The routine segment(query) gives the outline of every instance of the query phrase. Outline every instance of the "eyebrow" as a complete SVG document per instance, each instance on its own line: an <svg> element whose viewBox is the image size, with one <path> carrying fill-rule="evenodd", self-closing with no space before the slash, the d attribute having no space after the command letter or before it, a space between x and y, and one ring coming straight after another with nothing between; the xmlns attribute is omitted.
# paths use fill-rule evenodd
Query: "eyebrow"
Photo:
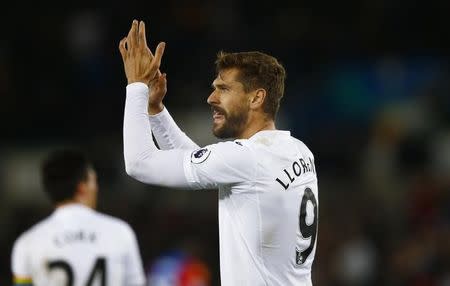
<svg viewBox="0 0 450 286"><path fill-rule="evenodd" d="M230 86L226 84L222 83L216 84L212 83L211 86L213 89L219 88L223 89L224 88L229 88Z"/></svg>

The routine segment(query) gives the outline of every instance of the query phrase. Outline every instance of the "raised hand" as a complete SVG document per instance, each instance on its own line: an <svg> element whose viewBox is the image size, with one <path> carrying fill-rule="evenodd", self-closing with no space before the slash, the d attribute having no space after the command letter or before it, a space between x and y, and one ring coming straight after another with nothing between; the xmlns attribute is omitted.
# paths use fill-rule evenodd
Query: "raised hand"
<svg viewBox="0 0 450 286"><path fill-rule="evenodd" d="M148 107L148 113L152 115L159 113L163 110L164 106L162 102L163 99L167 91L167 81L166 74L160 74L160 73L156 75L156 77L147 85L150 87Z"/></svg>
<svg viewBox="0 0 450 286"><path fill-rule="evenodd" d="M147 46L145 30L145 22L134 20L127 37L124 37L119 44L119 49L122 56L126 76L129 84L135 82L142 82L148 84L161 76L159 69L165 46L164 42L159 43L156 49L154 57L151 51Z"/></svg>

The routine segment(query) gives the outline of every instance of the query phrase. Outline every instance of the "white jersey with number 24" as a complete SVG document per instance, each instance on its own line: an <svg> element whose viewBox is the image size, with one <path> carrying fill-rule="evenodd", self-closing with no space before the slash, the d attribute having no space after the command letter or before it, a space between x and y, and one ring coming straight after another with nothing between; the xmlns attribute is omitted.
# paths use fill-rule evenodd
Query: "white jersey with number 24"
<svg viewBox="0 0 450 286"><path fill-rule="evenodd" d="M143 272L142 263L135 234L128 224L121 220L97 212L80 204L71 204L56 209L51 215L21 235L14 244L12 256L12 271L15 277L27 277L32 279L32 286L108 286L145 285L145 277Z"/></svg>

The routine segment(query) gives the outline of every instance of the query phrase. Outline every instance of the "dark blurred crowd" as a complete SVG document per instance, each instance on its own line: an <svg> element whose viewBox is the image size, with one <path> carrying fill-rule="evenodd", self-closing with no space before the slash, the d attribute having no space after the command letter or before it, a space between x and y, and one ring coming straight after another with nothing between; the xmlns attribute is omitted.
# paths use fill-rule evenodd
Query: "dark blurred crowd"
<svg viewBox="0 0 450 286"><path fill-rule="evenodd" d="M135 182L124 174L122 146L122 126L125 79L117 46L119 41L127 32L133 18L146 20L149 43L154 48L159 40L167 43L162 68L168 75L168 93L165 100L166 106L187 133L201 145L216 142L210 133L210 116L206 101L214 75L214 60L218 50L233 51L260 50L274 55L285 65L287 72L286 90L278 120L278 128L291 130L292 134L306 143L315 154L319 181L319 233L316 260L312 270L316 286L369 286L373 285L450 286L450 69L447 39L450 35L449 4L444 1L277 1L171 1L128 4L94 2L82 7L82 3L33 3L23 9L20 2L12 3L0 20L2 36L0 43L0 147L0 285L10 284L9 258L13 241L24 230L52 211L39 183L39 163L47 151L59 146L75 145L83 148L93 160L99 174L100 189L99 210L128 220L136 232L151 285L192 285L189 281L204 281L205 285L218 285L217 195L215 191L191 192L156 188Z"/></svg>

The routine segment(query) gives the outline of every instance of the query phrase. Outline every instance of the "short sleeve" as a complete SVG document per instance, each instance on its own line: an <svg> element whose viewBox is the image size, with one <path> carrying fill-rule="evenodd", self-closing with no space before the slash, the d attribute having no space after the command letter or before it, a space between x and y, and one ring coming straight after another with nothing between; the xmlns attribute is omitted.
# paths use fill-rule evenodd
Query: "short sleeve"
<svg viewBox="0 0 450 286"><path fill-rule="evenodd" d="M134 285L132 286L141 285L145 285L145 278L141 256L139 250L138 243L134 232L130 226L126 223L126 243L127 247L125 257L125 285L129 286Z"/></svg>
<svg viewBox="0 0 450 286"><path fill-rule="evenodd" d="M12 250L11 261L11 269L14 276L23 278L26 277L31 277L30 262L28 258L28 253L26 240L26 236L22 235L15 242Z"/></svg>
<svg viewBox="0 0 450 286"><path fill-rule="evenodd" d="M215 188L221 185L229 185L254 180L256 167L256 161L252 152L247 146L231 141L210 145L193 151L189 154L185 155L183 164L186 177L189 183L191 188L198 189L202 189Z"/></svg>

